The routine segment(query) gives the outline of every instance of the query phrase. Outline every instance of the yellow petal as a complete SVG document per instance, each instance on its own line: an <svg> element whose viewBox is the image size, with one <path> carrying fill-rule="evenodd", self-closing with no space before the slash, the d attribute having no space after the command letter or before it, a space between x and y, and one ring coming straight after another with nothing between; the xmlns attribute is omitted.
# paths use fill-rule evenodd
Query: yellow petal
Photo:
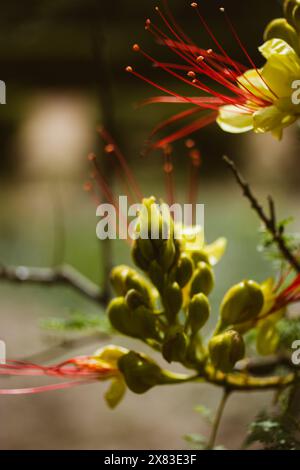
<svg viewBox="0 0 300 470"><path fill-rule="evenodd" d="M258 133L263 133L271 131L276 131L276 134L281 135L278 133L278 129L282 129L290 125L297 120L297 116L280 110L279 108L274 105L268 107L260 109L254 113L253 118L254 131Z"/></svg>
<svg viewBox="0 0 300 470"><path fill-rule="evenodd" d="M105 398L106 402L110 408L114 408L119 404L123 397L125 393L126 389L126 385L123 379L119 378L121 379L116 379L112 381L110 386L106 393L105 394Z"/></svg>
<svg viewBox="0 0 300 470"><path fill-rule="evenodd" d="M238 107L233 105L225 106L220 108L218 117L217 122L221 129L227 132L232 133L241 133L249 131L253 129L253 119L251 113L247 113L242 110Z"/></svg>
<svg viewBox="0 0 300 470"><path fill-rule="evenodd" d="M247 91L253 94L259 98L270 100L274 101L274 96L270 90L266 82L262 77L262 69L258 70L254 69L250 69L242 75L238 77L237 81L239 86L242 90Z"/></svg>
<svg viewBox="0 0 300 470"><path fill-rule="evenodd" d="M270 355L276 352L279 342L279 334L273 322L266 320L261 326L258 331L256 345L258 353L264 356Z"/></svg>
<svg viewBox="0 0 300 470"><path fill-rule="evenodd" d="M292 83L300 77L300 59L294 49L284 41L280 39L271 39L262 45L259 49L262 54L268 61L262 70L262 75L268 84L270 88L277 97L290 97L292 93ZM273 99L277 99L275 95Z"/></svg>
<svg viewBox="0 0 300 470"><path fill-rule="evenodd" d="M209 261L212 266L216 265L218 262L223 256L225 252L227 245L227 240L224 238L220 238L211 244L207 245L206 245L204 250L207 255L208 255Z"/></svg>

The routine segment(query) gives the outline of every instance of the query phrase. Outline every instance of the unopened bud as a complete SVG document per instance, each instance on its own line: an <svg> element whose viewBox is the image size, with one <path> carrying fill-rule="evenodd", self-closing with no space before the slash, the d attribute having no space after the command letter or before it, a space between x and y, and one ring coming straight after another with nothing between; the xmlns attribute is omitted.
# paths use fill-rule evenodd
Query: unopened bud
<svg viewBox="0 0 300 470"><path fill-rule="evenodd" d="M198 293L202 293L208 296L212 290L214 286L214 275L212 270L210 266L206 263L202 261L202 262L198 263L197 268L193 277L191 285L190 296L191 297Z"/></svg>
<svg viewBox="0 0 300 470"><path fill-rule="evenodd" d="M216 369L226 373L230 372L233 368L236 363L244 357L245 353L245 346L244 341L241 335L237 332L233 330L229 330L222 334L216 336L211 339L209 343L209 352L211 361L213 365Z"/></svg>
<svg viewBox="0 0 300 470"><path fill-rule="evenodd" d="M164 291L163 300L163 304L165 308L166 315L170 323L173 323L182 306L183 301L183 297L182 292L177 282L167 285Z"/></svg>
<svg viewBox="0 0 300 470"><path fill-rule="evenodd" d="M188 310L188 318L187 323L190 327L193 335L197 333L206 323L209 317L210 313L210 305L207 297L202 293L194 295L189 305Z"/></svg>
<svg viewBox="0 0 300 470"><path fill-rule="evenodd" d="M147 306L148 306L147 302L143 296L140 292L134 289L130 289L127 293L125 299L129 309L134 310L140 306L142 305Z"/></svg>
<svg viewBox="0 0 300 470"><path fill-rule="evenodd" d="M109 320L114 328L121 333L127 336L144 340L151 339L159 340L160 338L156 316L152 311L142 305L132 311L127 304L126 300L122 297L118 297L109 303L108 312Z"/></svg>
<svg viewBox="0 0 300 470"><path fill-rule="evenodd" d="M143 394L156 385L161 384L162 372L159 366L148 357L131 351L128 354L121 357L118 363L119 368L124 377L124 378L129 389L135 393L139 394Z"/></svg>
<svg viewBox="0 0 300 470"><path fill-rule="evenodd" d="M196 250L191 253L191 257L194 263L195 267L197 267L198 263L203 261L204 262L208 264L209 264L209 258L205 251L201 250Z"/></svg>
<svg viewBox="0 0 300 470"><path fill-rule="evenodd" d="M169 238L169 239L163 241L163 243L160 249L159 259L159 263L165 271L167 271L171 268L175 261L176 257L176 249L175 244L173 238Z"/></svg>
<svg viewBox="0 0 300 470"><path fill-rule="evenodd" d="M244 281L232 287L226 294L221 304L220 313L221 330L232 325L237 325L257 318L264 304L264 297L260 285L253 281Z"/></svg>
<svg viewBox="0 0 300 470"><path fill-rule="evenodd" d="M296 31L293 26L291 26L285 18L277 18L270 22L266 28L264 34L264 40L267 41L275 38L284 40L286 42L298 52L299 52L299 40L298 35Z"/></svg>
<svg viewBox="0 0 300 470"><path fill-rule="evenodd" d="M300 1L298 0L284 0L284 13L287 20L291 25L297 28L298 28L299 24L298 22L299 16Z"/></svg>
<svg viewBox="0 0 300 470"><path fill-rule="evenodd" d="M149 265L149 261L143 256L136 240L133 244L131 254L134 262L137 267L146 272L147 272Z"/></svg>
<svg viewBox="0 0 300 470"><path fill-rule="evenodd" d="M183 363L185 359L187 348L188 341L186 335L181 327L177 327L170 331L167 336L163 344L162 352L163 356L169 363L174 362L178 362Z"/></svg>
<svg viewBox="0 0 300 470"><path fill-rule="evenodd" d="M176 280L180 287L182 288L188 283L192 276L193 272L193 264L189 256L183 253L180 257L176 271Z"/></svg>
<svg viewBox="0 0 300 470"><path fill-rule="evenodd" d="M150 263L150 266L148 272L149 277L155 287L160 291L163 289L164 283L164 272L160 265L156 262L158 261L154 261Z"/></svg>

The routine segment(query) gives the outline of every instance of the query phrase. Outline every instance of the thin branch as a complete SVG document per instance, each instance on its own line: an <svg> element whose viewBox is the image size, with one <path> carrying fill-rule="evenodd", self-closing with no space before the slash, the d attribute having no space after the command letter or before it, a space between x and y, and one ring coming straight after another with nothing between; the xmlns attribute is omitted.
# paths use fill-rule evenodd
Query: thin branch
<svg viewBox="0 0 300 470"><path fill-rule="evenodd" d="M59 266L55 268L44 268L21 266L2 266L0 268L0 280L7 281L12 283L29 284L38 284L48 286L66 285L69 286L87 298L97 303L102 306L105 306L108 300L108 297L106 293L101 291L99 287L72 267L68 265Z"/></svg>
<svg viewBox="0 0 300 470"><path fill-rule="evenodd" d="M277 244L278 248L288 263L300 274L300 263L288 247L284 238L283 233L281 229L277 227L276 220L275 209L274 202L270 196L269 199L270 215L267 215L255 196L254 195L248 183L244 179L238 170L234 162L226 156L222 157L232 172L237 182L242 189L244 195L250 202L251 206L257 214L273 238L274 242Z"/></svg>
<svg viewBox="0 0 300 470"><path fill-rule="evenodd" d="M245 359L241 361L236 365L235 370L239 372L246 372L252 375L257 376L265 376L271 374L279 367L285 367L291 370L299 370L299 366L294 365L291 361L291 356L288 354L281 353L283 354L274 355L262 358L257 358Z"/></svg>
<svg viewBox="0 0 300 470"><path fill-rule="evenodd" d="M215 446L216 439L218 431L222 417L230 392L225 388L223 391L222 397L214 420L210 437L207 446L207 450L213 450Z"/></svg>

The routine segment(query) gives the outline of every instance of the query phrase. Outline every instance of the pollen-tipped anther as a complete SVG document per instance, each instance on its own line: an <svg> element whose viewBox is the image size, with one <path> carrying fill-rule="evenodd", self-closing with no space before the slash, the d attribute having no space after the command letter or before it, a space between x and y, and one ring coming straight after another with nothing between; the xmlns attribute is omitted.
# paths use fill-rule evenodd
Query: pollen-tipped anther
<svg viewBox="0 0 300 470"><path fill-rule="evenodd" d="M190 71L187 73L188 77L193 78L197 77L196 76L196 75L194 71Z"/></svg>
<svg viewBox="0 0 300 470"><path fill-rule="evenodd" d="M199 5L195 2L192 2L191 5L192 8L197 8L198 6Z"/></svg>
<svg viewBox="0 0 300 470"><path fill-rule="evenodd" d="M114 152L115 150L115 148L113 144L107 144L105 147L105 152L109 154Z"/></svg>
<svg viewBox="0 0 300 470"><path fill-rule="evenodd" d="M140 46L138 44L134 44L132 47L132 50L135 52L139 52L140 50Z"/></svg>
<svg viewBox="0 0 300 470"><path fill-rule="evenodd" d="M133 68L131 66L127 66L125 70L127 71L125 72L132 73L133 72Z"/></svg>

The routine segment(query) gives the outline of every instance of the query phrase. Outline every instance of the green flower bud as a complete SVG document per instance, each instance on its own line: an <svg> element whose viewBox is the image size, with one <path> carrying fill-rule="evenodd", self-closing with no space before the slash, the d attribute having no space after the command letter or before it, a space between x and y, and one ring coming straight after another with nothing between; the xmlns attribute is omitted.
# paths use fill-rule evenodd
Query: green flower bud
<svg viewBox="0 0 300 470"><path fill-rule="evenodd" d="M166 315L170 323L173 323L175 320L177 315L182 307L183 299L182 292L177 282L167 285L164 291L163 300L164 308L165 306Z"/></svg>
<svg viewBox="0 0 300 470"><path fill-rule="evenodd" d="M209 343L209 352L211 361L213 365L217 370L221 370L222 372L227 373L231 371L236 363L244 357L245 353L245 346L243 338L240 334L233 330L229 330L222 334L216 336L211 339Z"/></svg>
<svg viewBox="0 0 300 470"><path fill-rule="evenodd" d="M135 240L132 247L131 254L135 265L145 272L147 272L149 265L149 261L142 255L141 251L138 246L137 240Z"/></svg>
<svg viewBox="0 0 300 470"><path fill-rule="evenodd" d="M264 303L264 297L260 285L253 281L244 281L232 287L226 294L222 302L220 310L220 331L231 325L237 325L254 319L259 315Z"/></svg>
<svg viewBox="0 0 300 470"><path fill-rule="evenodd" d="M162 380L162 372L159 366L148 357L131 351L128 354L121 357L118 363L119 369L123 375L129 389L135 393L139 394L143 394L156 385L160 384Z"/></svg>
<svg viewBox="0 0 300 470"><path fill-rule="evenodd" d="M154 248L152 243L150 239L145 239L139 238L136 240L137 248L140 252L142 257L149 262L150 261L154 259L155 255Z"/></svg>
<svg viewBox="0 0 300 470"><path fill-rule="evenodd" d="M182 327L176 327L169 332L163 344L162 352L164 359L170 363L173 362L178 362L183 363L186 355L187 348L188 342L186 334L184 332Z"/></svg>
<svg viewBox="0 0 300 470"><path fill-rule="evenodd" d="M175 277L177 282L182 289L187 283L188 283L192 276L193 272L193 264L189 256L183 253L180 257L177 268L176 269Z"/></svg>
<svg viewBox="0 0 300 470"><path fill-rule="evenodd" d="M164 239L163 243L160 248L159 253L159 263L165 271L167 271L171 268L174 263L176 259L176 249L173 238L170 238L165 240Z"/></svg>
<svg viewBox="0 0 300 470"><path fill-rule="evenodd" d="M125 296L129 290L134 289L142 295L144 299L144 303L147 305L152 306L153 303L152 299L153 295L152 292L151 287L144 278L133 269L129 267L124 265L119 266L114 268L111 273L110 278L111 283L115 291L118 296Z"/></svg>
<svg viewBox="0 0 300 470"><path fill-rule="evenodd" d="M150 265L148 273L150 279L154 286L160 291L163 289L164 283L164 272L163 270L156 261L153 261Z"/></svg>
<svg viewBox="0 0 300 470"><path fill-rule="evenodd" d="M197 333L206 323L209 317L210 313L210 305L207 297L202 293L193 296L188 308L188 316L187 323L190 327L193 335Z"/></svg>
<svg viewBox="0 0 300 470"><path fill-rule="evenodd" d="M202 293L208 296L212 290L214 286L214 275L212 270L210 266L202 261L198 263L197 268L193 277L191 285L190 293L190 297L192 297L198 293Z"/></svg>
<svg viewBox="0 0 300 470"><path fill-rule="evenodd" d="M196 250L198 251L194 251L191 253L191 257L194 263L195 267L197 267L198 263L202 261L208 264L209 264L209 258L205 251L201 250Z"/></svg>
<svg viewBox="0 0 300 470"><path fill-rule="evenodd" d="M138 338L143 340L150 339L160 340L160 338L157 319L153 312L144 306L140 306L134 310L131 310L127 304L126 300L122 297L119 297L111 301L108 308L108 313L109 319L113 327L118 331L123 334L134 338Z"/></svg>
<svg viewBox="0 0 300 470"><path fill-rule="evenodd" d="M265 31L264 36L265 41L275 38L281 39L288 43L289 45L299 53L299 38L297 33L293 26L291 26L285 18L278 18L270 22Z"/></svg>
<svg viewBox="0 0 300 470"><path fill-rule="evenodd" d="M299 13L300 1L298 0L285 0L284 3L284 14L287 20L291 25L296 27L297 29L299 25L298 21L299 15Z"/></svg>
<svg viewBox="0 0 300 470"><path fill-rule="evenodd" d="M147 306L148 306L148 304L146 300L140 292L134 289L130 289L127 293L125 299L129 309L134 310L140 306L142 305Z"/></svg>

